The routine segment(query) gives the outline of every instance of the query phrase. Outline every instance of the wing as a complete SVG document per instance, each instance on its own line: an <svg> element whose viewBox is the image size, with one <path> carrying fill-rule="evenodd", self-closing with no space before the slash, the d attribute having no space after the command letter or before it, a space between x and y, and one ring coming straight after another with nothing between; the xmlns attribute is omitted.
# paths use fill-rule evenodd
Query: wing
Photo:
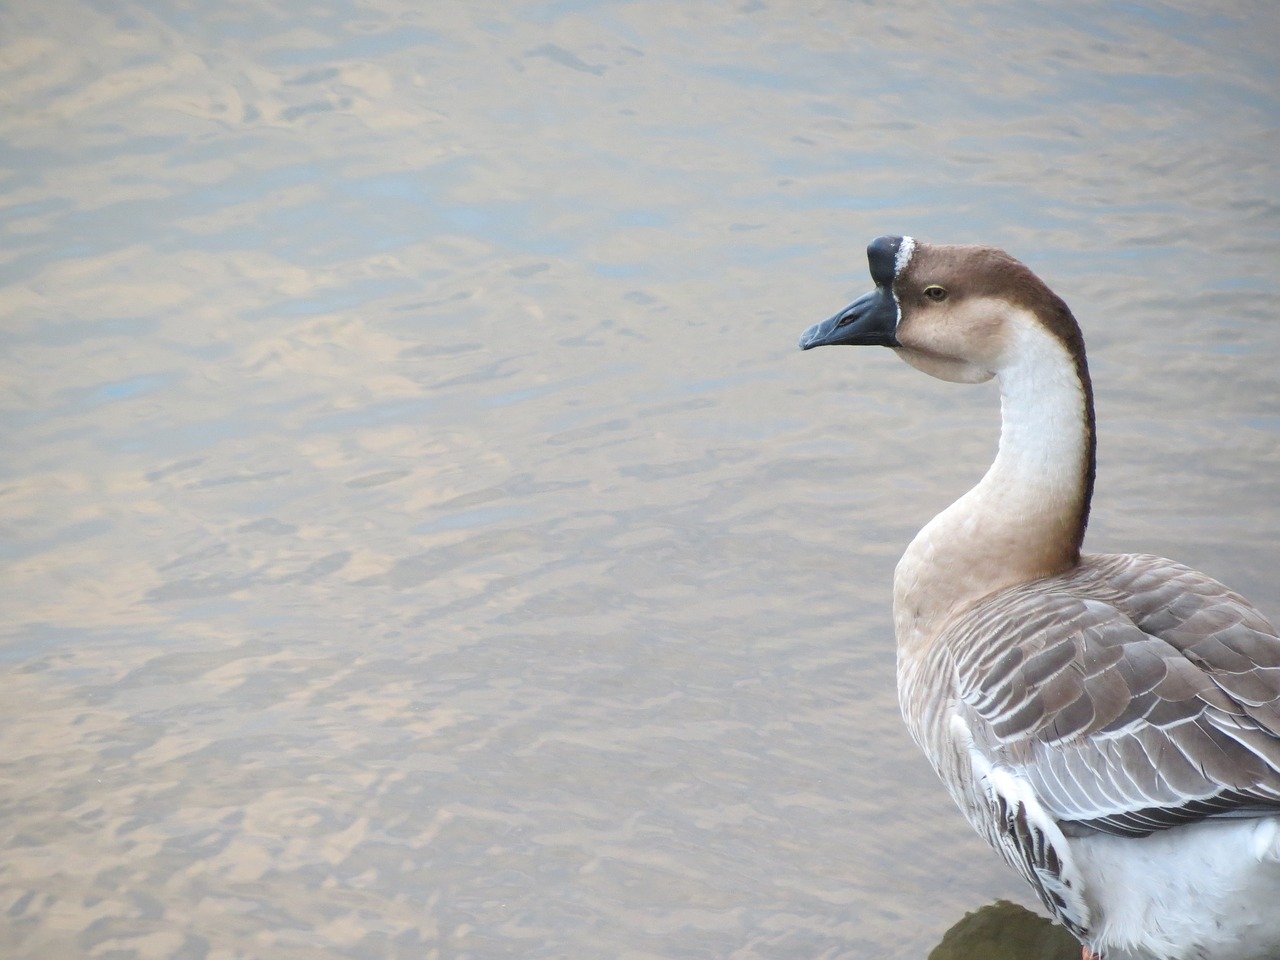
<svg viewBox="0 0 1280 960"><path fill-rule="evenodd" d="M1010 770L996 765L975 745L972 732L961 716L953 716L947 732L951 745L968 769L960 774L961 789L956 798L971 823L986 840L1030 884L1051 914L1084 944L1090 938L1092 922L1090 908L1083 895L1082 878L1074 862L1071 848L1061 827L1035 795L1029 783Z"/></svg>
<svg viewBox="0 0 1280 960"><path fill-rule="evenodd" d="M1132 556L1090 557L1073 573L1002 591L960 618L940 638L954 669L960 699L955 715L970 736L976 771L983 763L1029 786L1035 799L1066 833L1091 830L1135 836L1212 816L1252 816L1280 812L1280 640L1265 619L1242 598L1202 574L1158 557Z"/></svg>

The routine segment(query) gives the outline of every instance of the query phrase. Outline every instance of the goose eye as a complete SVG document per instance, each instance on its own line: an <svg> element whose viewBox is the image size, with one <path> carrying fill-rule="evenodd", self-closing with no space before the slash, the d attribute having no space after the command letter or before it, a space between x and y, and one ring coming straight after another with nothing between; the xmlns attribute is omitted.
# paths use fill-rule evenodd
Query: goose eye
<svg viewBox="0 0 1280 960"><path fill-rule="evenodd" d="M923 292L925 297L936 302L945 300L948 295L947 289L939 285L934 284L925 287Z"/></svg>

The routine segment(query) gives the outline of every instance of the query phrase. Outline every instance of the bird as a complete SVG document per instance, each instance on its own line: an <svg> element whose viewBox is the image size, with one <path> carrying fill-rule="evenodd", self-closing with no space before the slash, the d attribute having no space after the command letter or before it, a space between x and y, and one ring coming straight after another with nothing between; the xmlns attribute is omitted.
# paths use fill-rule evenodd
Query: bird
<svg viewBox="0 0 1280 960"><path fill-rule="evenodd" d="M1000 390L1001 428L997 454L980 482L919 530L896 566L892 588L898 693L905 725L972 827L1029 883L1051 916L1077 937L1085 960L1271 960L1280 959L1280 636L1262 613L1240 594L1187 565L1150 555L1083 553L1096 471L1095 405L1081 328L1066 303L1024 264L995 246L928 244L907 236L881 236L866 250L874 289L800 336L801 350L830 345L887 346L911 366L944 382L979 383L995 378Z"/></svg>

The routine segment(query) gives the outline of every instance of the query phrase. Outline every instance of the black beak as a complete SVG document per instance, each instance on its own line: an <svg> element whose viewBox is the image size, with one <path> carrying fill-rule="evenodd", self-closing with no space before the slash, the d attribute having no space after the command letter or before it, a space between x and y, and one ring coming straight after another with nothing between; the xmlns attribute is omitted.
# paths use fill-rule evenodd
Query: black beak
<svg viewBox="0 0 1280 960"><path fill-rule="evenodd" d="M887 286L879 285L874 291L859 298L835 316L811 327L800 337L799 347L804 350L826 345L878 345L892 347L900 346L896 338L896 329L899 317L898 303Z"/></svg>

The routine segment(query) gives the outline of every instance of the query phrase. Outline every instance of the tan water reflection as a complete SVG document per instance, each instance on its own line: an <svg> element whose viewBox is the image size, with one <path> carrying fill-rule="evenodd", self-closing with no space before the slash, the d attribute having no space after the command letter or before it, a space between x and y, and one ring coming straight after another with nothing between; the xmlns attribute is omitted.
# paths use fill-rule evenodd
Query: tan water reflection
<svg viewBox="0 0 1280 960"><path fill-rule="evenodd" d="M0 953L7 957L923 957L974 906L1026 894L965 827L904 735L896 712L887 612L891 566L917 526L982 471L995 430L991 393L924 386L887 355L800 357L794 335L864 287L864 242L885 231L1005 244L1058 286L1087 326L1102 412L1102 469L1093 545L1168 552L1227 579L1273 612L1278 461L1274 18L1235 8L923 3L907 5L595 3L113 6L69 2L0 9L0 521L3 525L0 672Z"/></svg>

